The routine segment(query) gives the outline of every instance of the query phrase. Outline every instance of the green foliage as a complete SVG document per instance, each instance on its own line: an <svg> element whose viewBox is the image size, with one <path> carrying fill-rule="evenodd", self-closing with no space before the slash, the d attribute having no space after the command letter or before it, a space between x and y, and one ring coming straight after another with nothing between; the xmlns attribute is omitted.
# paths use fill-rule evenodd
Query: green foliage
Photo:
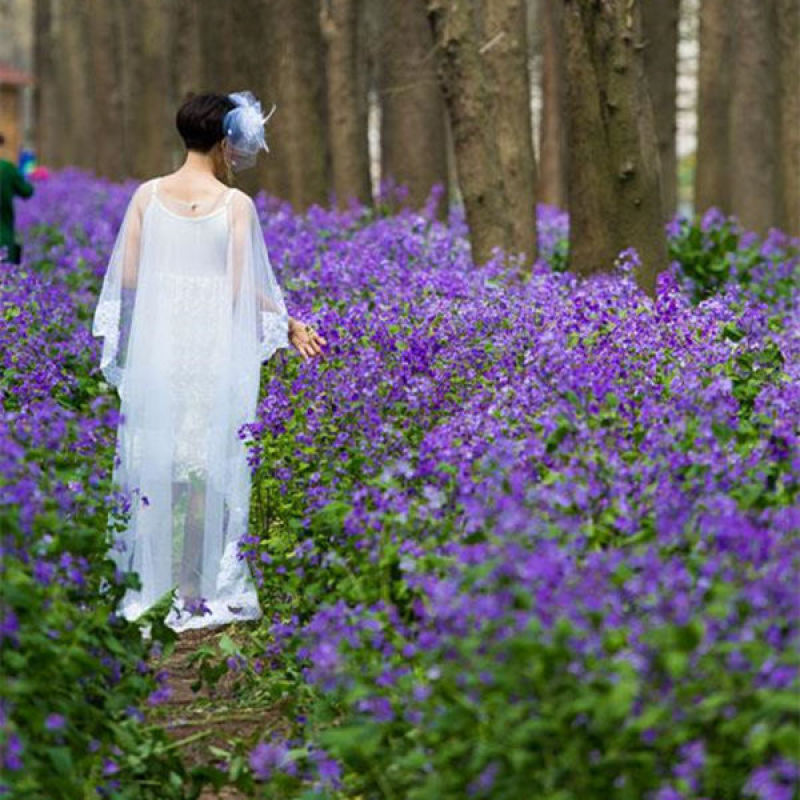
<svg viewBox="0 0 800 800"><path fill-rule="evenodd" d="M0 481L20 481L3 487L6 491L31 492L44 499L32 520L23 518L24 503L0 506L0 529L3 535L2 576L0 580L0 758L19 750L20 769L11 762L0 777L0 784L11 797L29 800L80 799L105 795L124 800L184 798L186 773L177 752L163 729L144 723L140 710L159 685L149 661L158 647L168 651L175 634L163 625L164 606L152 609L142 623L151 623L153 637L146 642L139 626L113 614L127 586L139 583L133 576L118 584L114 562L108 556L112 530L105 499L111 491L112 441L109 429L100 424L91 453L87 452L80 420L108 418L114 401L103 394L87 352L67 364L78 376L56 392L55 421L63 425L58 448L28 432L38 421L19 415L16 431L23 454L11 476L0 477ZM54 346L69 334L68 321L46 318L35 304L26 310L35 314L28 328L40 334L44 328ZM0 387L11 401L18 376L10 369L0 376ZM70 511L66 514L57 499L69 494ZM24 351L26 330L19 328L20 353ZM12 306L3 311L12 320L17 317ZM79 278L85 286L89 278L79 270ZM114 526L125 524L121 515Z"/></svg>
<svg viewBox="0 0 800 800"><path fill-rule="evenodd" d="M797 242L775 231L773 243L764 244L756 237L741 230L735 218L727 218L711 210L701 219L678 218L668 241L670 259L676 262L685 279L693 302L697 303L713 295L733 281L767 303L778 298L789 298L797 280L796 272L800 265ZM787 254L794 258L794 269L784 274L776 274L773 266L782 260L786 261Z"/></svg>

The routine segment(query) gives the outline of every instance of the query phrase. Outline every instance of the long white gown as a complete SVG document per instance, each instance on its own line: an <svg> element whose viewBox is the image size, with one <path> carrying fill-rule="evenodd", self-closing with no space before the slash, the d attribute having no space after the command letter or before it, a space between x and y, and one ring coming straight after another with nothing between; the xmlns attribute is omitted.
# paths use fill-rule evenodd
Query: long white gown
<svg viewBox="0 0 800 800"><path fill-rule="evenodd" d="M120 570L138 572L142 591L127 590L119 612L133 620L175 586L178 594L165 622L177 631L262 616L248 563L238 557L238 540L247 533L251 482L244 443L236 432L255 416L261 365L279 348L288 348L288 313L270 264L254 204L246 194L233 188L224 192L206 212L196 216L163 193L156 178L141 185L130 201L109 261L93 322L93 335L104 337L100 367L107 381L118 389L121 402L113 480L134 499L129 523L110 551ZM197 611L199 596L211 613Z"/></svg>

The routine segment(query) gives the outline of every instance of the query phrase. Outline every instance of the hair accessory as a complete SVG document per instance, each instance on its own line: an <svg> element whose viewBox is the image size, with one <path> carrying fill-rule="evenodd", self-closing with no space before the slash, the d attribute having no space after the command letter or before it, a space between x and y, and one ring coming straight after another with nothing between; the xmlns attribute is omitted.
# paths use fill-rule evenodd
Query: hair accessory
<svg viewBox="0 0 800 800"><path fill-rule="evenodd" d="M262 113L261 104L249 90L227 95L237 106L227 112L223 119L223 130L233 172L238 172L254 165L257 155L261 148L269 152L265 137L264 126L276 109L275 104L265 117Z"/></svg>

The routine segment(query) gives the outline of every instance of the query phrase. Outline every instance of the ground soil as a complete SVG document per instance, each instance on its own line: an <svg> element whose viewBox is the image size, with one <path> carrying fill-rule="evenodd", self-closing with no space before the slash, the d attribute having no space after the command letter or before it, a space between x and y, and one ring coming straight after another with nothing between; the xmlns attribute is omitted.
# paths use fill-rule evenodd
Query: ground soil
<svg viewBox="0 0 800 800"><path fill-rule="evenodd" d="M167 658L152 662L168 672L167 684L171 690L168 700L146 710L147 721L163 725L169 736L176 741L190 740L180 749L187 767L220 762L219 757L210 751L211 746L230 751L234 740L255 743L270 731L281 727L282 717L280 708L256 708L243 706L237 695L236 674L226 673L212 689L205 685L196 692L191 686L198 680L198 663L190 664L191 657L200 647L209 646L215 650L219 659L223 658L217 646L218 639L227 632L231 636L231 626L220 626L203 630L190 630L180 634L173 652ZM200 800L244 800L245 795L233 789L223 789L217 792L207 787L200 796Z"/></svg>

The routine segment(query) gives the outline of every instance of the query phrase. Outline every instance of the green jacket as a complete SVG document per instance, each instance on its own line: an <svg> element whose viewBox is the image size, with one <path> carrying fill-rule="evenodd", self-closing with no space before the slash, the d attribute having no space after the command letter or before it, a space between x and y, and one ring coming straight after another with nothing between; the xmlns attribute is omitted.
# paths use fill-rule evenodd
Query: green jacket
<svg viewBox="0 0 800 800"><path fill-rule="evenodd" d="M15 195L25 198L29 197L33 194L34 188L32 184L26 181L18 169L9 161L0 158L0 247L7 247L13 251L15 243L14 214L13 199Z"/></svg>

